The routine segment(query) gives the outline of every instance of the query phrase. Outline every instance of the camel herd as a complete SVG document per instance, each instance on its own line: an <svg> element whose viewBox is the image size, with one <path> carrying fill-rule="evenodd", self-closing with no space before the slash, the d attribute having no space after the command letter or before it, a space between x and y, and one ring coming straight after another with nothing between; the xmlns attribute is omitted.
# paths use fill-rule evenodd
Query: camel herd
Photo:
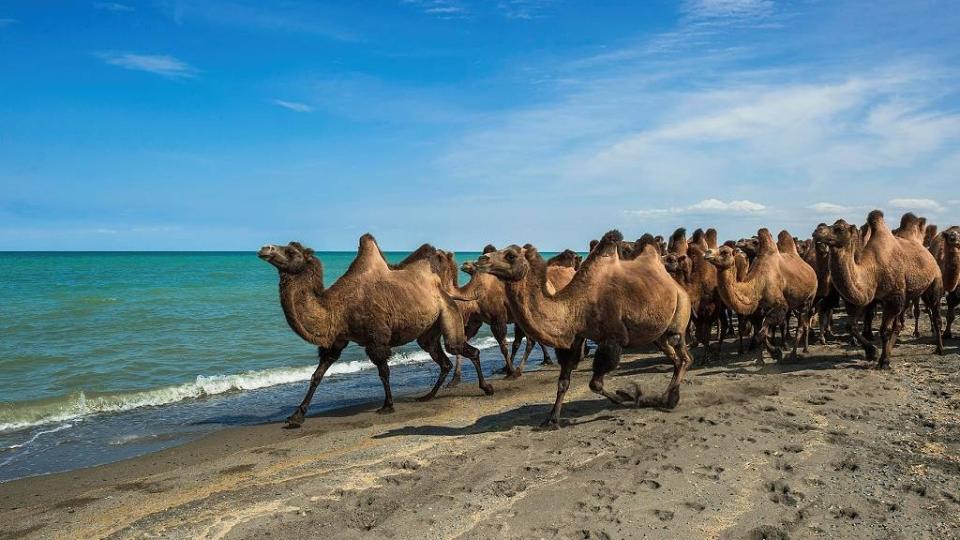
<svg viewBox="0 0 960 540"><path fill-rule="evenodd" d="M298 243L264 246L257 255L279 270L281 306L289 325L300 337L318 347L319 362L302 403L287 420L288 427L300 427L319 382L350 341L360 345L377 368L386 395L380 413L394 412L388 362L392 348L415 341L438 365L441 373L430 391L419 400L433 399L454 367L447 354L457 357L451 387L460 381L460 356L473 362L481 390L489 396L494 391L482 372L478 350L467 342L486 323L504 356L506 378L520 377L533 346L553 347L560 367L556 401L543 426L559 426L562 403L573 371L586 354L588 341L595 344L590 389L617 404L635 406L646 400L639 388L612 392L604 387L604 376L618 366L623 349L653 344L674 364L673 378L663 393L650 401L669 409L679 402L681 381L693 361L687 342L702 348L705 363L722 349L724 339L737 331L741 355L747 338L751 349L759 347L759 363L765 351L778 362L792 337L792 357L807 351L814 317L818 320L819 343L834 339L833 311L843 305L850 337L880 369L890 368L890 357L909 308L919 320L921 300L929 316L936 352L943 354L943 339L952 337L951 329L960 295L960 226L937 232L937 227L908 212L897 229L889 229L880 210L873 210L861 228L838 219L833 225L818 224L810 239L800 240L782 230L775 240L767 229L760 229L755 237L718 244L716 230L698 230L688 239L683 228L666 239L646 233L636 241L627 241L615 230L592 242L585 259L570 249L546 261L533 245L484 248L481 257L458 268L453 254L426 244L398 264L389 264L371 234L361 236L357 256L344 275L327 288L323 284L323 266L312 250ZM871 325L878 307L881 315L879 359ZM507 328L512 322L515 332L511 350L507 348ZM519 365L514 362L524 337L527 345ZM458 269L470 274L470 281L461 287ZM946 298L946 326L941 325L941 301ZM544 362L552 362L544 347Z"/></svg>

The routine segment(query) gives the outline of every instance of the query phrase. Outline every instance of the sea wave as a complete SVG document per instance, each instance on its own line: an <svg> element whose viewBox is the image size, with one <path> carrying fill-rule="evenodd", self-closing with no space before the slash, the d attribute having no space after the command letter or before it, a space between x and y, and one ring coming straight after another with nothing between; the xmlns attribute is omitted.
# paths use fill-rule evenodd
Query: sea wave
<svg viewBox="0 0 960 540"><path fill-rule="evenodd" d="M0 433L14 431L41 425L81 419L96 414L121 412L144 407L154 407L236 391L246 391L308 380L315 370L315 366L301 366L248 371L243 373L220 375L198 375L194 381L182 384L142 391L95 395L82 392L48 400L16 403L0 406ZM345 375L373 368L373 364L366 359L334 363L327 372L327 376ZM430 360L430 355L423 350L393 354L389 361L390 365L422 363ZM480 349L487 349L498 345L493 337L484 337L475 341L474 346Z"/></svg>

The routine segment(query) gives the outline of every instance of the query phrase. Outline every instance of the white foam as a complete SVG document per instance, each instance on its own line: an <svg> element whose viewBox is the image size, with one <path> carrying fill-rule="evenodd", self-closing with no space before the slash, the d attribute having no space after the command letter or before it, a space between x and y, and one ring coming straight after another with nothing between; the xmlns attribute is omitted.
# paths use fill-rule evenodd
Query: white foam
<svg viewBox="0 0 960 540"><path fill-rule="evenodd" d="M138 408L158 406L236 391L246 391L308 380L315 370L315 366L303 366L249 371L237 374L217 375L200 375L192 382L150 390L89 397L83 392L45 403L27 405L4 410L0 408L0 432L12 431L45 424L70 421L95 414L127 411ZM373 368L373 364L368 359L336 362L327 372L327 376L346 375ZM428 353L421 350L394 354L388 362L392 366L426 362L431 360ZM490 336L478 340L473 346L484 349L496 346L496 340Z"/></svg>

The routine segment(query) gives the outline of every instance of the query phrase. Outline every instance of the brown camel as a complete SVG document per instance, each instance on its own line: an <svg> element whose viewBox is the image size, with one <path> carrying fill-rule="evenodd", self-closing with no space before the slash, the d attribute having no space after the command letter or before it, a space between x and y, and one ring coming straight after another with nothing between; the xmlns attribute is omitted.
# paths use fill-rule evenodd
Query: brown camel
<svg viewBox="0 0 960 540"><path fill-rule="evenodd" d="M717 267L720 296L726 305L742 316L756 315L759 323L756 336L772 357L778 360L782 359L782 350L772 348L769 337L770 329L783 323L788 312L795 310L799 312L797 338L794 342L793 354L795 358L800 341L804 340L804 352L808 351L809 312L817 289L816 274L798 255L792 236L781 230L777 244L767 229L759 229L757 237L757 254L744 280L739 282L736 278L736 264L734 252L728 245L707 253L706 258Z"/></svg>
<svg viewBox="0 0 960 540"><path fill-rule="evenodd" d="M803 257L805 261L815 271L818 285L814 303L814 309L817 315L819 324L819 344L826 344L828 338L833 339L832 318L833 310L839 307L840 297L833 284L830 274L830 248L824 243L811 240L806 240L807 248Z"/></svg>
<svg viewBox="0 0 960 540"><path fill-rule="evenodd" d="M323 285L323 266L312 250L294 241L286 246L265 245L257 255L277 268L280 276L280 300L287 322L300 337L318 347L320 359L302 403L287 420L289 427L300 427L315 391L326 371L339 357L346 345L352 341L365 348L368 357L376 365L384 389L385 399L379 413L394 412L388 362L392 348L415 340L440 367L440 374L431 391L420 399L426 400L434 398L452 366L441 348L441 336L447 352L468 356L476 367L480 387L488 396L494 389L485 382L480 365L479 351L466 342L461 317L453 299L442 288L433 261L424 258L408 260L393 269L388 265L374 238L367 234L360 238L357 256L344 275L328 288Z"/></svg>
<svg viewBox="0 0 960 540"><path fill-rule="evenodd" d="M720 329L717 350L718 355L722 350L723 341L727 328L727 319L723 313L723 304L719 294L716 268L705 260L704 253L710 248L705 235L699 228L696 234L697 240L686 242L684 228L678 228L671 237L670 248L683 253L670 252L662 258L667 271L684 289L690 300L696 342L704 346L704 360L708 360L710 353L710 339L714 323L719 324Z"/></svg>
<svg viewBox="0 0 960 540"><path fill-rule="evenodd" d="M882 211L874 210L868 215L869 237L857 256L857 240L856 227L840 219L831 226L819 226L814 233L814 238L830 246L831 274L835 287L855 314L874 303L883 306L883 316L880 331L883 349L876 367L889 370L890 356L901 328L899 316L914 298L921 297L930 312L937 354L943 353L940 325L939 300L942 295L943 285L937 261L920 241L895 235L886 225ZM868 359L876 359L876 347L861 334L856 323L859 318L855 316L851 331L855 339L863 346Z"/></svg>
<svg viewBox="0 0 960 540"><path fill-rule="evenodd" d="M603 388L604 375L617 367L623 347L637 347L655 342L674 364L674 376L663 396L662 404L671 409L679 402L679 386L691 361L683 335L690 319L690 305L686 293L667 273L655 248L647 245L642 255L631 261L621 260L618 249L623 236L617 231L610 231L600 240L567 287L555 294L547 292L546 263L534 247L524 249L514 246L479 257L477 270L491 273L505 282L509 301L515 317L529 337L555 348L561 366L556 400L544 426L559 426L562 402L569 385L571 374L583 356L583 340L589 339L597 343L590 389L618 404L639 404L642 396L638 388L633 396L621 391L613 393Z"/></svg>
<svg viewBox="0 0 960 540"><path fill-rule="evenodd" d="M944 292L946 296L947 308L945 330L943 334L944 338L952 339L952 326L955 316L956 307L960 302L960 227L952 226L935 236L930 242L929 250L937 261L941 271Z"/></svg>
<svg viewBox="0 0 960 540"><path fill-rule="evenodd" d="M513 361L524 336L522 329L514 324L514 337L512 350L508 352L506 343L507 325L513 323L503 283L492 275L475 272L474 263L465 262L460 269L472 277L464 287L459 287L458 280L459 276L454 254L449 252L442 252L440 280L448 294L471 299L456 302L464 322L466 339L471 339L476 335L483 324L488 324L504 358L506 378L513 379L520 376L533 347L533 343L528 341L519 369L515 367ZM459 355L455 359L453 376L446 387L456 387L461 380L462 367ZM488 244L484 249L484 253L497 250ZM546 351L541 345L546 361L550 363Z"/></svg>

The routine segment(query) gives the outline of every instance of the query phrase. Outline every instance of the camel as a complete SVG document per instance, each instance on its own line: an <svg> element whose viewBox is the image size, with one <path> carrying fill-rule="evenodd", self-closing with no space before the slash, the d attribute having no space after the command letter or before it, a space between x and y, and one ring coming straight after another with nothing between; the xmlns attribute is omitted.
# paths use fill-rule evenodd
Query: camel
<svg viewBox="0 0 960 540"><path fill-rule="evenodd" d="M833 310L839 307L840 297L833 284L830 274L830 253L829 246L822 242L806 240L807 248L803 257L806 263L815 271L818 285L814 302L814 309L817 315L819 323L819 344L826 344L828 338L833 339L832 322Z"/></svg>
<svg viewBox="0 0 960 540"><path fill-rule="evenodd" d="M885 223L883 213L876 209L868 215L869 237L857 256L857 240L856 227L841 219L830 226L819 226L814 233L814 239L830 246L831 274L835 287L854 312L851 334L862 345L869 360L876 359L876 347L860 333L856 323L860 319L856 315L871 304L879 304L884 308L880 331L883 349L877 363L877 369L889 369L892 350L901 329L899 315L914 298L921 297L930 312L937 353L943 354L939 307L943 286L940 270L933 255L916 239L894 235Z"/></svg>
<svg viewBox="0 0 960 540"><path fill-rule="evenodd" d="M459 268L472 277L464 287L459 287L457 267L454 254L449 252L441 252L440 270L441 282L448 293L473 299L456 303L464 320L466 340L472 339L483 324L488 324L504 358L506 378L513 379L521 376L527 360L532 351L534 345L529 339L520 366L515 368L513 361L524 338L523 330L515 324L512 350L508 352L506 342L507 325L513 323L513 318L508 305L503 284L492 275L475 272L474 263L466 262ZM447 387L456 387L461 380L462 367L460 357L456 355L453 375ZM551 363L546 349L541 345L544 356L544 363ZM490 244L484 247L483 254L497 250Z"/></svg>
<svg viewBox="0 0 960 540"><path fill-rule="evenodd" d="M344 275L328 288L323 287L323 265L311 249L293 241L286 246L266 245L257 253L259 257L277 268L280 278L280 300L288 325L302 338L318 347L319 364L312 376L304 399L287 421L288 427L300 427L316 389L328 368L336 361L347 344L352 341L365 348L368 357L376 366L384 389L385 399L378 413L394 412L388 362L392 348L415 340L440 367L440 374L432 389L419 400L429 400L435 396L452 366L441 347L441 336L447 352L469 357L476 368L480 388L489 396L494 390L484 379L480 364L479 351L466 342L462 320L453 298L443 290L433 261L418 256L430 250L419 249L414 261L410 258L393 268L388 265L373 236L366 234L360 238L357 256Z"/></svg>
<svg viewBox="0 0 960 540"><path fill-rule="evenodd" d="M706 236L699 228L695 234L697 240L685 241L685 229L679 228L672 235L668 254L663 257L664 264L668 272L684 289L690 299L696 341L704 345L704 360L708 359L710 354L710 338L714 324L718 322L720 329L717 350L718 355L722 350L723 340L727 330L727 319L723 311L723 304L719 295L716 268L705 260L704 253L710 248ZM710 229L713 233L713 240L715 249L716 231Z"/></svg>
<svg viewBox="0 0 960 540"><path fill-rule="evenodd" d="M656 343L674 364L673 377L662 398L663 407L674 408L680 400L679 385L692 361L687 350L684 334L690 318L690 304L686 293L667 273L655 248L648 245L638 258L628 261L620 259L619 245L623 238L617 230L604 235L585 260L569 285L554 295L547 291L546 264L535 248L513 246L479 257L476 267L478 271L491 273L504 282L512 311L526 334L541 343L554 347L561 366L556 400L543 426L559 427L562 402L569 385L572 372L583 357L583 343L587 338L599 344L593 362L593 376L590 382L591 390L620 405L639 405L641 400L639 387L633 396L624 391L610 392L604 388L604 375L617 367L623 347L634 347Z"/></svg>
<svg viewBox="0 0 960 540"><path fill-rule="evenodd" d="M734 250L725 245L716 250L710 250L704 257L718 268L718 291L725 304L743 317L755 315L758 320L757 337L771 356L778 361L782 359L782 351L771 346L768 330L783 323L788 312L792 310L799 311L797 337L794 343L792 356L796 358L799 344L802 338L804 343L803 352L808 351L809 313L817 288L816 273L799 257L792 236L782 230L776 243L767 229L760 229L757 236L756 257L743 281L737 281L736 258Z"/></svg>
<svg viewBox="0 0 960 540"><path fill-rule="evenodd" d="M955 318L956 307L960 302L960 227L953 226L934 236L930 242L929 250L936 260L941 271L947 306L945 326L943 337L952 340L952 325Z"/></svg>

